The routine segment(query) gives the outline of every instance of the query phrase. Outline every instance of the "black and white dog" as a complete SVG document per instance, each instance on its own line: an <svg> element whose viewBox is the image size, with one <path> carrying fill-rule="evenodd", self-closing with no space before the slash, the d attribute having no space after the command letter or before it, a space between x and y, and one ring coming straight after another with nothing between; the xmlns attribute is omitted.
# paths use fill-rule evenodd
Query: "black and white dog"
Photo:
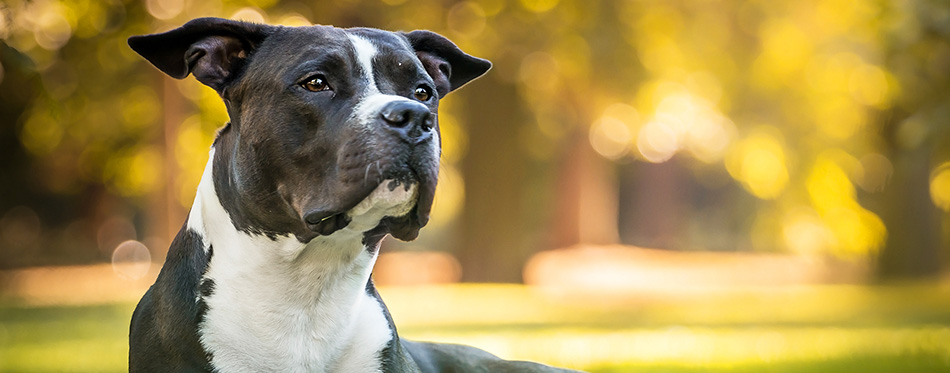
<svg viewBox="0 0 950 373"><path fill-rule="evenodd" d="M134 310L130 331L130 372L218 371L223 372L524 372L561 371L544 365L503 360L473 347L412 342L401 339L370 278L381 240L387 233L403 240L413 240L428 219L436 183L441 152L437 108L441 98L488 71L491 62L465 54L448 39L429 31L398 33L366 28L341 29L327 26L281 27L202 17L168 32L129 38L130 46L162 71L179 80L190 74L217 91L224 101L231 119L215 140L188 219L173 242L159 277Z"/></svg>

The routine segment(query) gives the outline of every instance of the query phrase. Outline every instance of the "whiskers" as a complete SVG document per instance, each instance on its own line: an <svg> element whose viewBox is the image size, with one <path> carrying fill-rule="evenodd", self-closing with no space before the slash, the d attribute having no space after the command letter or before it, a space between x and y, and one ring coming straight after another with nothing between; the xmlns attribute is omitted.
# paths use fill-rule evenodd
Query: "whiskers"
<svg viewBox="0 0 950 373"><path fill-rule="evenodd" d="M382 181L383 175L382 170L379 163L381 161L377 160L375 162L367 164L364 173L364 177L363 182L364 184L369 183L373 185L380 183ZM376 172L376 179L370 181L370 172L374 165L375 166Z"/></svg>

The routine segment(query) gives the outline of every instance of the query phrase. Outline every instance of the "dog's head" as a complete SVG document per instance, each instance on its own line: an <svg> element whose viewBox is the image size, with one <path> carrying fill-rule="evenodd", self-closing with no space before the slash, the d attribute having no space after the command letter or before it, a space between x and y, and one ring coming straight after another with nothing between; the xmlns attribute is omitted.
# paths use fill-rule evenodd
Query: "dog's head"
<svg viewBox="0 0 950 373"><path fill-rule="evenodd" d="M190 74L217 91L226 104L231 121L215 140L214 183L219 199L238 229L265 234L292 234L303 242L319 235L329 235L349 225L355 215L375 206L362 206L371 198L391 209L372 231L380 237L387 232L403 240L414 239L428 220L437 180L440 154L440 136L437 112L439 99L489 70L490 62L465 54L448 39L429 31L398 33L366 28L343 29L326 26L294 27L269 26L214 18L200 18L168 32L129 38L130 46L166 74L181 79Z"/></svg>

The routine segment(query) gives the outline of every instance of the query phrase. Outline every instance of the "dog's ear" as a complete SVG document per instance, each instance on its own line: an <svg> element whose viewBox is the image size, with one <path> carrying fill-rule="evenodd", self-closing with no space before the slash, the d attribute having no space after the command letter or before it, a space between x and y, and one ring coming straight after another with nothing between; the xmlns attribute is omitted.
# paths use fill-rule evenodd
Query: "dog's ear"
<svg viewBox="0 0 950 373"><path fill-rule="evenodd" d="M403 34L408 40L430 76L434 79L439 96L443 97L450 92L456 90L472 80L486 73L492 66L490 61L469 55L462 51L450 40L436 33L425 30L418 30Z"/></svg>
<svg viewBox="0 0 950 373"><path fill-rule="evenodd" d="M133 36L128 39L130 47L166 74L177 79L184 79L190 72L202 83L211 87L220 93L240 72L244 61L269 33L270 26L217 18L199 18L188 22L179 28L157 34Z"/></svg>

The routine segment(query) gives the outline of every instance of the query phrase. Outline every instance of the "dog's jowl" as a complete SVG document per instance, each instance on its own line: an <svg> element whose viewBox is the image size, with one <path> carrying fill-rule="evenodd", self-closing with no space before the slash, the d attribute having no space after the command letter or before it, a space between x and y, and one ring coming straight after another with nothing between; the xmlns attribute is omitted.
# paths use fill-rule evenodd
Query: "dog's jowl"
<svg viewBox="0 0 950 373"><path fill-rule="evenodd" d="M382 240L386 234L410 241L428 221L439 169L440 140L437 110L440 99L489 70L491 63L464 53L446 38L428 31L393 32L364 28L343 29L325 26L293 27L273 26L202 17L168 32L129 38L129 46L162 71L179 80L190 74L219 93L231 118L215 140L189 216L171 246L162 271L133 314L130 333L130 371L143 372L217 371L222 372L452 372L557 371L550 367L533 363L505 361L473 347L410 342L399 338L391 318L369 278Z"/></svg>

